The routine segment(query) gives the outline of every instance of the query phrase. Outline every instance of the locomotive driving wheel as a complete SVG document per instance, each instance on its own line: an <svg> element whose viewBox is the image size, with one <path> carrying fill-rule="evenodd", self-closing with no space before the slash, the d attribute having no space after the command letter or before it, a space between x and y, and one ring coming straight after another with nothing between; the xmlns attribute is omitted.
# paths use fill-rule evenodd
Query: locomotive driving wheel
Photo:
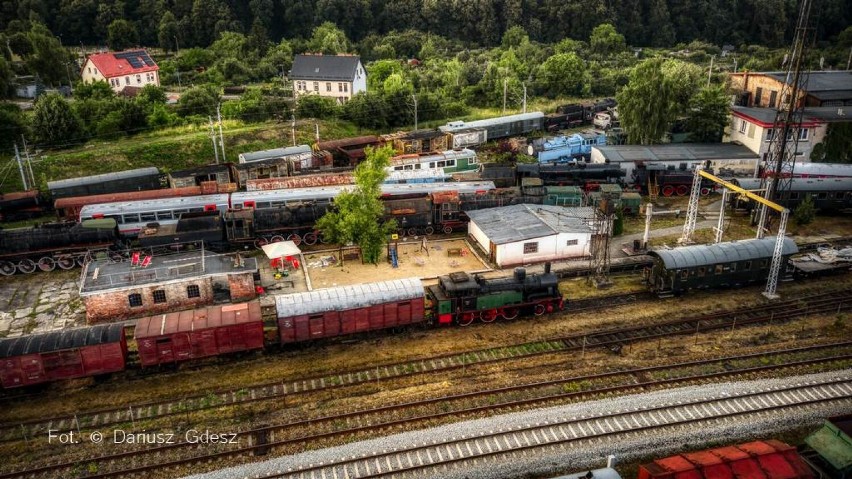
<svg viewBox="0 0 852 479"><path fill-rule="evenodd" d="M33 273L37 267L36 263L29 259L25 259L18 262L17 268L20 272L28 274Z"/></svg>
<svg viewBox="0 0 852 479"><path fill-rule="evenodd" d="M291 241L297 246L301 245L302 239L299 235L294 233L287 236L287 240Z"/></svg>
<svg viewBox="0 0 852 479"><path fill-rule="evenodd" d="M318 238L316 233L307 233L303 236L303 240L305 244L309 245L313 245L317 243L318 239Z"/></svg>
<svg viewBox="0 0 852 479"><path fill-rule="evenodd" d="M73 257L69 256L65 256L57 258L56 263L60 268L64 270L69 270L75 267L75 261Z"/></svg>
<svg viewBox="0 0 852 479"><path fill-rule="evenodd" d="M16 269L14 264L10 262L6 261L2 261L0 264L0 274L6 276L10 276L14 274Z"/></svg>
<svg viewBox="0 0 852 479"><path fill-rule="evenodd" d="M449 234L453 232L453 228L450 226L444 226L442 230L444 234Z"/></svg>
<svg viewBox="0 0 852 479"><path fill-rule="evenodd" d="M262 246L269 244L269 241L265 238L261 237L254 240L254 246L258 249L262 249Z"/></svg>
<svg viewBox="0 0 852 479"><path fill-rule="evenodd" d="M494 321L498 318L498 312L495 308L491 310L487 310L483 312L481 318L483 323L490 323Z"/></svg>
<svg viewBox="0 0 852 479"><path fill-rule="evenodd" d="M473 323L476 318L474 313L470 312L471 313L464 313L459 316L458 322L460 326L467 326Z"/></svg>
<svg viewBox="0 0 852 479"><path fill-rule="evenodd" d="M50 257L42 257L37 264L38 268L42 271L49 272L54 270L56 266L55 261Z"/></svg>
<svg viewBox="0 0 852 479"><path fill-rule="evenodd" d="M285 240L283 236L277 235L276 235L271 238L270 242L273 243L283 242Z"/></svg>
<svg viewBox="0 0 852 479"><path fill-rule="evenodd" d="M547 308L545 304L543 303L538 303L540 304L536 304L534 308L534 312L535 316L540 316L544 314L546 312Z"/></svg>
<svg viewBox="0 0 852 479"><path fill-rule="evenodd" d="M677 186L676 191L677 196L686 196L689 190L689 188L685 185L681 185Z"/></svg>
<svg viewBox="0 0 852 479"><path fill-rule="evenodd" d="M671 185L667 185L662 188L662 192L663 196L667 197L671 197L675 192L675 188Z"/></svg>
<svg viewBox="0 0 852 479"><path fill-rule="evenodd" d="M500 314L504 319L509 320L515 319L519 314L519 308L513 307L503 308L500 312Z"/></svg>
<svg viewBox="0 0 852 479"><path fill-rule="evenodd" d="M434 234L434 228L430 226L427 226L424 231L426 235L430 235Z"/></svg>

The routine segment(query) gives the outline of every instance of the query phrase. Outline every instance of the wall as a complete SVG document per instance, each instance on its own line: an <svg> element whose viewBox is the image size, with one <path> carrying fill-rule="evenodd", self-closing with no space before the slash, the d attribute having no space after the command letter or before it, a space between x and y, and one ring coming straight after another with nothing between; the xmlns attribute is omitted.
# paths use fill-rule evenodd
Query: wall
<svg viewBox="0 0 852 479"><path fill-rule="evenodd" d="M92 83L98 81L106 81L106 80L102 73L96 68L91 60L87 60L82 70L81 75L82 81L85 83Z"/></svg>
<svg viewBox="0 0 852 479"><path fill-rule="evenodd" d="M344 103L350 99L353 94L353 85L351 82L339 81L317 80L319 90L314 90L314 80L294 80L294 93L297 98L304 95L318 95L324 97L328 97L336 99L340 103ZM298 89L299 82L303 82L305 86L305 90ZM340 91L341 85L345 85L345 91ZM330 86L331 91L327 91Z"/></svg>
<svg viewBox="0 0 852 479"><path fill-rule="evenodd" d="M207 277L161 284L156 284L102 292L95 292L82 298L86 309L86 319L88 324L94 324L120 321L136 317L148 316L169 311L194 308L213 303L213 291L211 278ZM130 307L128 296L135 293L142 294L142 307ZM162 289L166 292L166 303L154 303L153 291ZM194 298L187 298L187 288L190 284L199 286L200 297Z"/></svg>
<svg viewBox="0 0 852 479"><path fill-rule="evenodd" d="M501 267L542 262L553 260L579 259L588 256L591 233L560 233L556 235L504 244L497 246L497 258L496 263ZM538 252L524 254L524 243L539 242ZM568 240L577 240L577 245L567 245Z"/></svg>
<svg viewBox="0 0 852 479"><path fill-rule="evenodd" d="M238 274L232 274L228 275L228 281L230 292L231 301L234 302L244 301L254 299L256 295L253 273L249 272L248 273Z"/></svg>
<svg viewBox="0 0 852 479"><path fill-rule="evenodd" d="M357 92L367 91L366 71L360 61L359 62L356 68L356 76L354 82L352 86L352 94L359 93Z"/></svg>
<svg viewBox="0 0 852 479"><path fill-rule="evenodd" d="M731 115L731 122L727 128L723 140L724 142L737 141L741 143L759 156L759 159L762 163L764 154L769 151L770 142L768 141L769 129L757 124L751 122L735 115ZM814 145L823 141L827 131L827 124L824 123L816 127L809 128L808 139L803 141L799 140L797 151L804 154L796 157L796 162L810 162L811 153ZM745 121L746 125L746 129L745 133L740 133L741 123ZM793 142L788 140L788 146L792 148Z"/></svg>
<svg viewBox="0 0 852 479"><path fill-rule="evenodd" d="M468 233L480 247L484 251L488 254L491 261L493 261L496 259L490 257L490 241L482 230L472 221L468 224Z"/></svg>

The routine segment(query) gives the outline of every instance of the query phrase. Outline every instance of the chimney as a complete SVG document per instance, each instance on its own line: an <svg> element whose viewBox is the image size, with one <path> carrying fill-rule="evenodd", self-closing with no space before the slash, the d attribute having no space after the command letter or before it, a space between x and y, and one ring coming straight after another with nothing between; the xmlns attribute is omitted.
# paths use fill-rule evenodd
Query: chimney
<svg viewBox="0 0 852 479"><path fill-rule="evenodd" d="M544 274L550 274L551 270L551 264L550 262L546 262L544 268Z"/></svg>

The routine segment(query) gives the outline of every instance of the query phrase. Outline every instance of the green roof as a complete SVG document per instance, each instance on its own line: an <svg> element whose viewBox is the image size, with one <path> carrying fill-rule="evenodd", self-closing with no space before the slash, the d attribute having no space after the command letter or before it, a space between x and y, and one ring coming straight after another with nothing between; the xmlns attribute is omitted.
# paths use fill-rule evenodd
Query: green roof
<svg viewBox="0 0 852 479"><path fill-rule="evenodd" d="M852 439L849 434L852 430L852 414L828 419L824 422L823 427L807 437L804 441L838 471L852 472Z"/></svg>
<svg viewBox="0 0 852 479"><path fill-rule="evenodd" d="M104 218L100 219L93 219L85 220L81 223L84 228L101 229L112 229L116 227L116 220L111 218Z"/></svg>

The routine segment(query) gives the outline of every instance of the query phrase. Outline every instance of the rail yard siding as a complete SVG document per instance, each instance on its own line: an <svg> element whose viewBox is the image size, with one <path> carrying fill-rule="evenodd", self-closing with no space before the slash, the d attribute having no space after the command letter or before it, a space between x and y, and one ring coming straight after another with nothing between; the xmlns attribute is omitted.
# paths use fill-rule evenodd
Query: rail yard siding
<svg viewBox="0 0 852 479"><path fill-rule="evenodd" d="M213 303L213 280L209 278L194 278L190 280L126 288L118 291L108 291L82 297L86 310L86 320L88 324L115 322L133 318L183 309L195 308ZM140 294L142 304L137 307L131 307L129 297L133 294ZM163 290L165 294L165 302L155 303L153 292ZM188 297L188 286L197 286L199 295L193 298ZM252 297L255 289L252 284Z"/></svg>

